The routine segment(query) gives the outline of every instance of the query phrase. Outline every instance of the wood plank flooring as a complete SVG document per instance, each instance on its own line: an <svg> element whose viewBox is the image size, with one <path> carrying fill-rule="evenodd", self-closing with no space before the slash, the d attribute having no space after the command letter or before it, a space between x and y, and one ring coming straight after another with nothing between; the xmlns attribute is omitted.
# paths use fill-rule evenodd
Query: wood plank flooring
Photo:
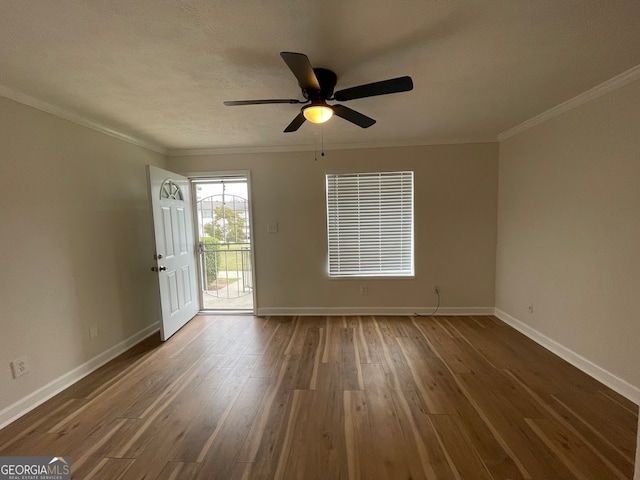
<svg viewBox="0 0 640 480"><path fill-rule="evenodd" d="M153 336L12 424L0 431L0 455L71 455L74 479L231 479L368 479L543 480L632 479L639 407L563 361L493 317L298 317L198 316L165 344Z"/></svg>

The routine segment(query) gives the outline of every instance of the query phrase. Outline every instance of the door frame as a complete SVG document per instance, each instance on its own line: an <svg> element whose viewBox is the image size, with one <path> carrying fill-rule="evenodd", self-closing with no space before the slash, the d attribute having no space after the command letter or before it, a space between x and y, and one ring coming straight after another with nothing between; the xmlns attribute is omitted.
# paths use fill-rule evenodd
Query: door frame
<svg viewBox="0 0 640 480"><path fill-rule="evenodd" d="M197 193L193 183L199 180L223 179L226 177L232 178L243 177L247 179L247 199L249 203L249 215L251 256L252 267L251 271L253 307L252 311L241 311L229 310L234 313L237 312L255 315L258 307L257 302L256 264L255 243L255 225L253 219L253 208L252 191L251 172L248 170L227 170L221 171L192 172L185 174L190 183L192 216L195 220L197 217ZM200 312L207 313L213 310L203 310L202 287L201 283L203 278L201 262L197 260L197 264L199 296L199 304ZM197 222L193 221L194 239L197 247L199 235Z"/></svg>

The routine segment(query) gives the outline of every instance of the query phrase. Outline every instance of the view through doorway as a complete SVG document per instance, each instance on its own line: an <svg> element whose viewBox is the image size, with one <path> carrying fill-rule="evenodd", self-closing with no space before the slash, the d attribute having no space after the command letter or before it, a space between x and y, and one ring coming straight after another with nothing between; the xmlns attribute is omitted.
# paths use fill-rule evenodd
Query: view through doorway
<svg viewBox="0 0 640 480"><path fill-rule="evenodd" d="M248 182L247 176L217 176L204 179L191 180L195 191L201 300L202 310L228 310L253 312L254 307L253 259Z"/></svg>

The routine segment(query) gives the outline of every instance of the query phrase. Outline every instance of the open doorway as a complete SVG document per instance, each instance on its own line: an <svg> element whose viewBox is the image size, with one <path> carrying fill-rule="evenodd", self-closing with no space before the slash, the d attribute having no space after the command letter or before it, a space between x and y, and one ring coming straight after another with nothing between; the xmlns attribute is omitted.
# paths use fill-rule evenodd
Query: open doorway
<svg viewBox="0 0 640 480"><path fill-rule="evenodd" d="M195 201L195 213L198 242L198 258L200 278L201 306L202 310L217 310L254 312L254 304L253 249L252 245L249 184L247 175L223 175L204 178L192 179Z"/></svg>

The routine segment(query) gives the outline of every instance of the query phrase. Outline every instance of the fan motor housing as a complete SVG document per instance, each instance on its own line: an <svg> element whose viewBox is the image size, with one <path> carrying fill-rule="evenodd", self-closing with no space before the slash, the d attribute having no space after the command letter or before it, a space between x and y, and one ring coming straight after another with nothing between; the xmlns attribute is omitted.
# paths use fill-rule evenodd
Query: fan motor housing
<svg viewBox="0 0 640 480"><path fill-rule="evenodd" d="M332 97L337 81L337 76L333 71L322 68L313 68L316 77L321 88L320 91L311 91L302 89L302 93L305 99L313 101L316 100L326 100Z"/></svg>

